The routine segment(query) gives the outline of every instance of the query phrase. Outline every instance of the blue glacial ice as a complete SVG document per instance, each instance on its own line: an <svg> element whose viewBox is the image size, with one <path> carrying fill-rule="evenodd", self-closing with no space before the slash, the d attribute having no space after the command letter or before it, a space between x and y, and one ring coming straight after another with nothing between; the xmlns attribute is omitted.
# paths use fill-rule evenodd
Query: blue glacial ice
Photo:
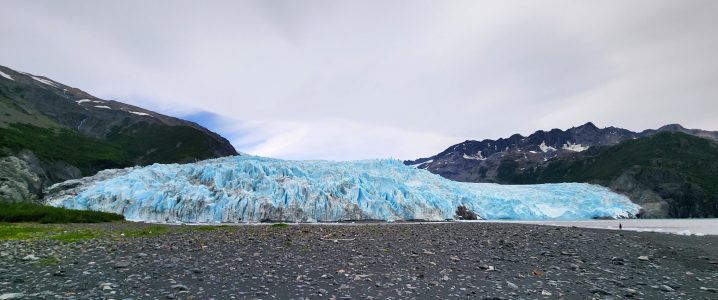
<svg viewBox="0 0 718 300"><path fill-rule="evenodd" d="M634 216L640 208L625 197L600 186L580 183L570 183L531 185L507 185L454 182L424 170L410 167L397 160L370 160L343 162L321 161L291 161L251 156L234 156L186 164L156 164L144 167L102 171L95 176L66 182L51 187L46 201L51 205L77 209L99 210L123 214L127 219L140 221L201 223L212 222L256 222L264 220L295 222L323 222L349 220L439 220L454 219L457 206L464 205L484 219L539 220L577 220L597 218L621 218Z"/></svg>

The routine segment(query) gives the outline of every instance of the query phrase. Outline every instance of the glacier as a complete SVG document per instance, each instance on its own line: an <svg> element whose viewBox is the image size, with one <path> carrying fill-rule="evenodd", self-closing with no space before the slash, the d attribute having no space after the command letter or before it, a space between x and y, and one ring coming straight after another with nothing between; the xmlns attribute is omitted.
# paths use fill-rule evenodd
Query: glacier
<svg viewBox="0 0 718 300"><path fill-rule="evenodd" d="M273 221L296 222L328 222L352 220L382 220L386 221L417 220L440 221L454 219L457 207L462 205L488 220L580 220L598 218L627 218L636 215L640 208L626 197L601 186L581 183L567 183L532 185L503 185L487 183L468 183L451 181L422 169L406 166L400 160L385 159L342 162L328 161L293 161L245 155L220 158L185 164L155 164L150 166L101 171L94 176L63 182L50 187L45 202L51 205L68 208L112 212L124 215L129 220L152 222L185 223L224 223Z"/></svg>

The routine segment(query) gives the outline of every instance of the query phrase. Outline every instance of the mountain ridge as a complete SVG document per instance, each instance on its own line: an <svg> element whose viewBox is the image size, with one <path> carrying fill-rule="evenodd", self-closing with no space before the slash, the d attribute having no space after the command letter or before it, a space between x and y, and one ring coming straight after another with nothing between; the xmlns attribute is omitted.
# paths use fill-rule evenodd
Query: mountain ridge
<svg viewBox="0 0 718 300"><path fill-rule="evenodd" d="M644 158L650 161L680 145L686 145L689 155L674 158L676 164L683 164L701 157L701 151L711 151L715 148L701 146L692 139L680 136L684 135L714 144L718 141L718 132L686 128L676 123L638 132L615 127L598 128L591 122L564 130L537 131L527 137L516 134L506 139L474 141L467 141L453 145L436 155L415 160L408 160L403 163L420 168L453 180L469 182L489 182L507 184L526 184L573 181L601 184L630 197L634 202L648 204L643 217L703 217L715 214L712 209L706 214L694 209L694 205L686 202L689 196L680 190L665 184L690 184L697 179L685 176L689 171L685 169L672 169L665 165L653 166L644 162ZM577 176L559 177L563 180L546 179L539 176L548 168L552 175L559 171L550 171L551 166L567 165L564 170L579 168L581 163L589 163L592 157L607 157L620 146L631 141L653 142L650 138L665 133L674 133L670 137L661 139L662 143L654 143L664 152L655 152L651 149L641 156L622 155L631 159L619 162L607 158L594 167L603 168L611 164L640 164L641 174L621 168L614 168L611 174L614 178L598 178ZM702 203L718 196L712 193L713 182L703 183L697 188L683 189L694 195L704 195L705 199L695 200ZM675 174L665 178L652 180L649 184L637 184L640 180L636 176L648 174ZM711 168L711 161L695 166L699 168ZM616 178L624 178L619 183ZM701 206L711 207L709 203ZM664 161L670 158L660 157ZM652 168L660 170L647 171Z"/></svg>
<svg viewBox="0 0 718 300"><path fill-rule="evenodd" d="M191 127L211 136L226 145L217 149L217 155L236 155L236 151L226 139L194 122L180 119L162 114L136 106L113 100L107 100L96 97L78 88L68 86L43 76L13 70L0 65L0 71L7 75L12 77L12 81L18 86L31 87L28 91L30 95L25 100L31 104L35 110L67 128L74 128L82 134L98 138L104 138L109 132L113 125L119 125L124 119L129 118L132 123L142 122L159 123L163 125L174 126L182 125ZM47 100L58 101L74 101L79 107L70 106L46 105ZM82 110L88 111L91 109L93 114L83 113ZM0 116L0 127L5 122ZM0 96L10 97L3 92ZM68 114L65 118L59 114ZM43 97L32 97L38 94ZM98 113L101 118L97 118Z"/></svg>
<svg viewBox="0 0 718 300"><path fill-rule="evenodd" d="M101 99L75 87L71 87L44 76L27 73L0 66L0 166L5 170L0 170L0 196L17 200L36 200L41 198L43 189L55 182L92 174L102 169L161 163L180 163L239 154L224 137L193 122L184 120L118 101Z"/></svg>
<svg viewBox="0 0 718 300"><path fill-rule="evenodd" d="M480 165L490 174L496 166L490 163L496 159L488 159L495 154L499 154L501 158L526 156L524 160L516 159L526 167L539 165L553 158L569 156L596 146L611 146L630 139L646 137L663 131L680 132L713 140L718 142L718 131L708 131L697 129L688 129L678 124L669 124L656 129L648 129L638 132L612 126L603 128L599 128L590 121L582 125L563 130L555 128L548 131L538 130L526 137L519 134L514 134L507 138L476 140L468 140L451 146L433 156L411 160L405 160L405 164L428 170L453 180L477 182L492 182L492 176L473 176L469 174L464 174L450 166L455 165L461 165L463 161L473 166Z"/></svg>

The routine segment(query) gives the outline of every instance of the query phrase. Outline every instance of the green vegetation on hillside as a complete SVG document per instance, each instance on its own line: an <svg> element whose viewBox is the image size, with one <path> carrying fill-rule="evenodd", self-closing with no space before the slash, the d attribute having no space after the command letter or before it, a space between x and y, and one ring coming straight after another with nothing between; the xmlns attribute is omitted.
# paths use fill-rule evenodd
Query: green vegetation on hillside
<svg viewBox="0 0 718 300"><path fill-rule="evenodd" d="M24 149L30 150L39 158L47 162L62 161L77 167L86 175L102 169L123 167L128 166L130 162L127 152L120 147L109 142L84 136L66 129L56 129L42 128L25 124L12 124L7 128L0 128L0 157L12 154Z"/></svg>
<svg viewBox="0 0 718 300"><path fill-rule="evenodd" d="M657 192L662 198L670 200L670 216L675 217L700 216L705 217L718 217L718 145L712 141L682 133L662 132L650 137L630 140L612 147L596 148L575 158L554 160L544 167L533 170L519 171L516 164L509 161L502 162L498 176L503 182L527 184L534 183L583 182L607 184L624 174L630 174L639 183Z"/></svg>
<svg viewBox="0 0 718 300"><path fill-rule="evenodd" d="M17 103L17 102L10 99L6 96L2 89L0 89L0 127L8 127L9 124L17 123L32 124L39 127L48 128L57 128L61 126L46 117L33 111L29 111Z"/></svg>
<svg viewBox="0 0 718 300"><path fill-rule="evenodd" d="M549 164L539 178L540 181L549 182L556 182L571 179L579 181L585 181L594 179L603 180L611 180L627 169L636 166L645 168L662 170L669 175L676 176L704 187L709 192L713 194L718 193L718 146L707 139L700 138L681 133L664 132L648 138L631 140L613 147L608 147L593 157L588 157L575 161L559 161Z"/></svg>
<svg viewBox="0 0 718 300"><path fill-rule="evenodd" d="M124 220L124 216L116 214L103 212L78 210L68 209L48 206L32 203L11 203L0 200L0 222L16 223L21 222L58 223L89 223L108 222Z"/></svg>
<svg viewBox="0 0 718 300"><path fill-rule="evenodd" d="M121 132L114 131L104 140L88 137L67 129L42 128L26 124L12 124L6 128L0 127L0 157L14 154L21 150L26 149L31 151L39 158L47 162L62 161L79 168L86 176L103 169L127 167L136 164L187 162L215 157L211 147L211 142L202 131L186 126L171 126L142 123L131 126Z"/></svg>
<svg viewBox="0 0 718 300"><path fill-rule="evenodd" d="M73 87L60 89L46 84L39 84L24 73L18 73L8 70L15 80L0 80L0 159L13 156L2 161L4 167L0 171L0 196L17 201L34 201L43 197L43 190L55 183L80 176L90 176L103 169L119 168L156 163L184 163L230 155L237 155L236 151L227 140L194 123L149 112L145 115L134 111L136 107L119 102L99 99Z"/></svg>
<svg viewBox="0 0 718 300"><path fill-rule="evenodd" d="M108 141L127 151L128 155L134 159L138 159L140 164L157 163L167 163L186 162L211 158L216 157L212 150L212 142L205 133L191 127L185 126L169 126L156 124L138 123L120 131L116 128L107 137Z"/></svg>

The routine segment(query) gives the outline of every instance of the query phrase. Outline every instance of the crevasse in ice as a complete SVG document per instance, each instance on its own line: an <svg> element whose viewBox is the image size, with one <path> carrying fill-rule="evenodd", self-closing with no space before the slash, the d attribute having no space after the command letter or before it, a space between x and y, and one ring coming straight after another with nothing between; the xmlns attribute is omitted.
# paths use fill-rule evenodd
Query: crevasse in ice
<svg viewBox="0 0 718 300"><path fill-rule="evenodd" d="M123 214L127 219L156 222L255 222L265 220L299 222L358 220L437 220L454 219L457 206L464 205L484 219L503 219L526 220L558 219L569 220L630 217L640 209L626 197L599 186L580 183L570 183L531 185L503 185L483 183L466 183L450 181L427 171L410 167L397 160L370 160L343 162L321 161L291 161L251 156L234 156L186 164L156 164L144 167L103 172L93 177L60 184L49 190L62 190L63 186L71 188L63 191L51 193L46 200L49 204L69 208L98 210Z"/></svg>

